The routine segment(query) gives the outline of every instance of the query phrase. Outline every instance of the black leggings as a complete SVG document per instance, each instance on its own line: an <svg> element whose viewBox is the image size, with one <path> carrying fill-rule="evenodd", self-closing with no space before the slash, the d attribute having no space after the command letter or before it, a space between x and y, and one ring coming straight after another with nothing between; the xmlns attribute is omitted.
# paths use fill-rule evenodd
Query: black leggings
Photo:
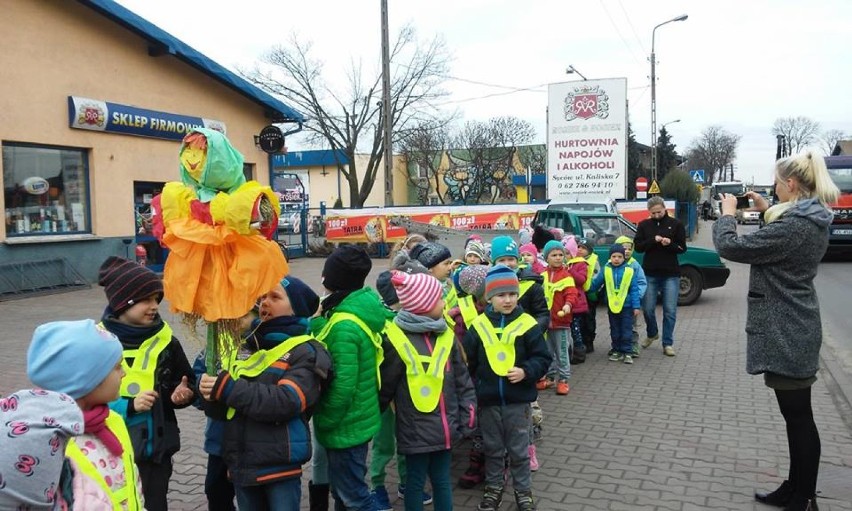
<svg viewBox="0 0 852 511"><path fill-rule="evenodd" d="M811 387L805 389L789 390L775 390L777 400L786 424L790 461L790 470L788 478L794 489L796 494L809 498L816 494L816 488L821 450L821 445L818 431L814 421L811 400Z"/></svg>

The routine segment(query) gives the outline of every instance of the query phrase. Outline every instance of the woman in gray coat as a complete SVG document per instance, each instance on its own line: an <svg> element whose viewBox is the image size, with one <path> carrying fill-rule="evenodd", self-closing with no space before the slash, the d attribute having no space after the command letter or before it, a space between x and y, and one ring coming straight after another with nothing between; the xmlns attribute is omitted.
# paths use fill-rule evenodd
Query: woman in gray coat
<svg viewBox="0 0 852 511"><path fill-rule="evenodd" d="M819 306L813 282L828 243L828 231L833 214L826 204L836 201L839 193L827 172L823 158L809 151L777 162L775 170L775 190L780 202L772 207L756 192L747 193L758 211L763 212L766 225L758 231L738 236L735 217L737 197L726 195L721 202L722 217L713 226L713 239L720 256L732 261L750 264L747 324L747 371L751 374L764 374L766 385L774 389L786 425L790 455L790 472L787 480L775 491L755 493L757 501L790 510L818 510L815 499L820 451L820 441L811 406L811 386L815 381L819 363L819 351L822 340Z"/></svg>

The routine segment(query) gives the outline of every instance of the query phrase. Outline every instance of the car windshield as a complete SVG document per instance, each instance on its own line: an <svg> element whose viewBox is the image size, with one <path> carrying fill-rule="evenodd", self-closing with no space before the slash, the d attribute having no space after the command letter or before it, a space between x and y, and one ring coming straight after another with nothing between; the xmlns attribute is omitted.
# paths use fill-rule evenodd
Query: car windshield
<svg viewBox="0 0 852 511"><path fill-rule="evenodd" d="M606 204L598 203L565 203L561 204L552 204L548 205L547 209L555 209L569 211L605 212L609 211Z"/></svg>
<svg viewBox="0 0 852 511"><path fill-rule="evenodd" d="M634 231L616 217L585 217L580 219L580 223L583 230L582 236L589 240L592 244L600 246L608 246L613 244L617 238L624 235L632 238L634 235Z"/></svg>
<svg viewBox="0 0 852 511"><path fill-rule="evenodd" d="M852 193L852 168L829 168L828 171L835 184L840 190L843 193Z"/></svg>

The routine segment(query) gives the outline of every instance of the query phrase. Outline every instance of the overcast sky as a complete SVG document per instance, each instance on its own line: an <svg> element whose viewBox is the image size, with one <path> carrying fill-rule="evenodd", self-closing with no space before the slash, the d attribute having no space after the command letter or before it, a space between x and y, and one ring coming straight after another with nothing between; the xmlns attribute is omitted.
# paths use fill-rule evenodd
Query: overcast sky
<svg viewBox="0 0 852 511"><path fill-rule="evenodd" d="M650 68L651 36L654 26L684 13L689 19L668 24L656 30L657 82L657 126L680 119L667 127L681 152L707 127L716 124L742 137L736 162L738 179L768 184L775 154L775 139L770 130L776 118L803 115L819 122L824 129L841 129L852 137L852 0L706 0L689 2L666 0L527 0L465 0L389 1L390 37L405 23L413 23L422 39L443 36L453 57L446 87L451 94L447 108L457 108L465 120L510 115L531 121L538 131L537 142L545 142L546 84L580 78L564 74L569 63L588 78L627 77L631 123L638 142L650 144ZM228 68L249 68L271 46L285 42L293 31L314 44L315 56L324 61L328 81L340 84L351 61L361 61L366 74L380 71L380 0L305 2L283 2L279 0L243 0L239 2L190 2L182 0L117 0L124 5ZM535 90L483 97L508 91L505 87L531 88ZM289 150L299 150L298 140L288 140ZM496 86L477 85L470 80Z"/></svg>

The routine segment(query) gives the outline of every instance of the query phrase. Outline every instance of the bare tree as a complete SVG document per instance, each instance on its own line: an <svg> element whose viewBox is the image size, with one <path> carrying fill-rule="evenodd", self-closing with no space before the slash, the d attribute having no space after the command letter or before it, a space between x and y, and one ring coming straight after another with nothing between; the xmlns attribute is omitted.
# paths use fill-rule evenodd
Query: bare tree
<svg viewBox="0 0 852 511"><path fill-rule="evenodd" d="M773 125L772 134L776 136L783 135L792 154L797 153L813 143L814 143L820 129L819 123L807 117L801 116L796 117L785 117L776 119Z"/></svg>
<svg viewBox="0 0 852 511"><path fill-rule="evenodd" d="M838 141L847 139L847 135L841 129L829 129L820 133L819 138L822 148L826 155L831 155Z"/></svg>
<svg viewBox="0 0 852 511"><path fill-rule="evenodd" d="M383 152L383 140L381 72L377 71L374 76L365 78L359 63L354 63L349 71L348 90L341 92L333 89L323 77L322 63L311 56L311 44L302 41L294 34L287 45L274 48L262 59L266 66L244 74L252 82L271 93L280 96L308 116L305 128L309 136L308 142L329 147L335 155L339 149L348 158L348 164L337 162L338 168L349 184L350 206L357 208L362 206L371 192L378 173ZM412 124L429 117L432 111L431 103L447 94L440 88L448 71L449 55L443 40L436 38L424 44L417 40L412 26L404 26L389 51L392 68L390 99L392 131L403 130ZM369 153L369 159L361 176L354 156L359 149Z"/></svg>
<svg viewBox="0 0 852 511"><path fill-rule="evenodd" d="M707 185L711 185L715 180L716 174L720 172L735 159L738 145L741 137L726 131L720 126L711 126L706 128L699 138L694 139L689 149L687 158L690 162L690 167L694 169L704 167L707 174Z"/></svg>
<svg viewBox="0 0 852 511"><path fill-rule="evenodd" d="M404 157L407 164L406 169L401 169L410 185L416 189L419 203L426 206L429 202L429 195L433 191L437 194L441 204L445 203L444 195L440 191L441 176L442 172L441 166L444 154L450 147L451 134L446 120L436 119L418 122L399 134L397 148Z"/></svg>

